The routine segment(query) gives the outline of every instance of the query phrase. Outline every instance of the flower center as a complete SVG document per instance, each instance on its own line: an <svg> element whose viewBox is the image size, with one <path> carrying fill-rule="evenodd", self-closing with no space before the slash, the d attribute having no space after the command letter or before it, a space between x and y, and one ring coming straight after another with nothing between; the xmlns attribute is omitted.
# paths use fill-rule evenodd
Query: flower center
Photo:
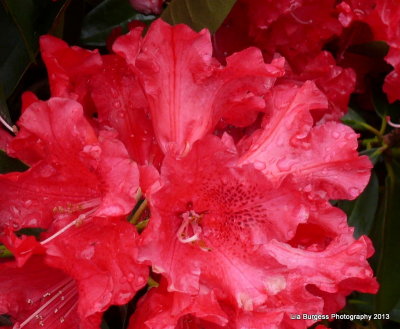
<svg viewBox="0 0 400 329"><path fill-rule="evenodd" d="M200 225L200 222L203 215L197 213L193 210L189 210L181 214L182 222L177 232L177 237L180 242L185 243L190 243L199 240L200 234L202 233L202 229Z"/></svg>

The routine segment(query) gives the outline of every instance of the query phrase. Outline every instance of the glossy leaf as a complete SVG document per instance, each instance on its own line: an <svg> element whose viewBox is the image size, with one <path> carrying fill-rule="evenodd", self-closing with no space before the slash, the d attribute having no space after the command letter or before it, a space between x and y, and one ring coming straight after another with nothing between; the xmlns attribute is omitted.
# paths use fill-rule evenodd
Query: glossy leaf
<svg viewBox="0 0 400 329"><path fill-rule="evenodd" d="M25 48L30 56L31 60L34 61L37 48L37 34L35 31L34 21L35 17L35 9L34 4L32 0L4 0L3 4L4 3L7 9L19 31L21 37L24 43Z"/></svg>
<svg viewBox="0 0 400 329"><path fill-rule="evenodd" d="M348 111L341 119L342 122L351 127L354 129L361 130L365 130L365 127L361 124L366 122L365 121L364 118L353 109L349 108Z"/></svg>
<svg viewBox="0 0 400 329"><path fill-rule="evenodd" d="M390 316L391 314L391 320L395 321L400 323L400 298L399 296L399 300L396 305L392 310Z"/></svg>
<svg viewBox="0 0 400 329"><path fill-rule="evenodd" d="M14 23L11 16L6 12L4 7L0 5L0 28L1 32L0 37L0 42L1 46L0 51L0 84L4 90L4 94L6 98L10 95L19 81L22 75L31 61L28 51L26 50L24 42L21 37L17 27Z"/></svg>
<svg viewBox="0 0 400 329"><path fill-rule="evenodd" d="M28 168L24 163L16 159L9 157L4 151L0 150L0 174L2 174L14 171L22 171L20 172L27 170Z"/></svg>
<svg viewBox="0 0 400 329"><path fill-rule="evenodd" d="M376 256L378 260L377 267L377 273L378 281L381 286L378 294L376 297L376 312L381 312L386 313L391 311L398 302L400 294L400 283L399 279L400 267L400 241L399 237L400 227L400 219L399 221L400 207L399 197L400 193L400 163L394 160L387 164L388 171L388 175L386 179L384 202L378 219L380 225L375 233L376 234L375 245L377 252Z"/></svg>
<svg viewBox="0 0 400 329"><path fill-rule="evenodd" d="M368 235L370 231L374 221L378 204L379 192L379 187L378 178L374 172L371 176L369 183L363 192L356 200L350 201L339 201L338 206L347 213L348 217L348 222L350 226L354 226L355 229L354 234L357 239L362 235Z"/></svg>
<svg viewBox="0 0 400 329"><path fill-rule="evenodd" d="M1 83L0 84L0 116L3 122L4 120L8 125L12 126L12 122L10 116L6 100Z"/></svg>
<svg viewBox="0 0 400 329"><path fill-rule="evenodd" d="M375 108L376 113L383 119L385 119L387 115L388 116L389 116L397 122L400 117L398 106L397 102L390 104L387 99L387 97L382 91L380 86L372 86L373 91L372 92L372 98L373 104Z"/></svg>
<svg viewBox="0 0 400 329"><path fill-rule="evenodd" d="M56 2L50 1L16 0L3 0L0 6L0 27L1 31L0 38L0 85L2 85L5 97L6 99L11 95L27 68L35 59L39 49L38 40L39 36L46 33L50 30L59 14L67 5L70 1L60 1Z"/></svg>
<svg viewBox="0 0 400 329"><path fill-rule="evenodd" d="M88 13L84 20L80 38L81 43L87 46L92 46L96 47L105 46L107 38L114 28L119 27L126 29L128 23L134 20L137 20L146 22L155 19L155 16L151 15L144 15L134 10L130 5L128 0L105 0Z"/></svg>
<svg viewBox="0 0 400 329"><path fill-rule="evenodd" d="M223 22L237 0L173 0L164 11L161 16L165 21L173 25L183 23L188 25L195 30L199 31L204 28L208 28L211 32L215 32Z"/></svg>

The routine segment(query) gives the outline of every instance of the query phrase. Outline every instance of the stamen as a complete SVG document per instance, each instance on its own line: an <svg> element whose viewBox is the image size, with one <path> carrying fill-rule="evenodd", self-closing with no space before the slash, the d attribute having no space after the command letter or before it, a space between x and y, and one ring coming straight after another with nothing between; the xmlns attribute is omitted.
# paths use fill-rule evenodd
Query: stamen
<svg viewBox="0 0 400 329"><path fill-rule="evenodd" d="M290 14L293 18L295 20L299 23L305 25L312 24L313 22L313 20L311 19L306 21L300 18L294 13L294 9L296 9L296 6L293 6L291 9Z"/></svg>
<svg viewBox="0 0 400 329"><path fill-rule="evenodd" d="M57 206L53 208L53 213L61 213L59 214L67 213L69 214L89 209L92 209L96 207L101 204L101 200L100 198L96 198L91 200L82 202L77 204L73 204L69 203L65 206Z"/></svg>
<svg viewBox="0 0 400 329"><path fill-rule="evenodd" d="M16 134L18 131L17 127L14 125L15 126L10 126L0 115L0 120L1 124L13 133Z"/></svg>
<svg viewBox="0 0 400 329"><path fill-rule="evenodd" d="M177 232L177 237L180 242L184 243L188 243L193 242L198 240L203 229L199 225L199 221L203 216L198 214L194 211L190 210L180 215L183 219L182 223Z"/></svg>
<svg viewBox="0 0 400 329"><path fill-rule="evenodd" d="M42 311L54 301L58 297L62 294L62 290L60 290L50 299L40 307L23 322L19 327L21 329L29 323L34 318L42 320L43 318L39 313Z"/></svg>
<svg viewBox="0 0 400 329"><path fill-rule="evenodd" d="M46 328L58 327L59 321L63 322L68 315L76 309L78 292L73 280L69 278L64 280L49 292L44 294L43 298L50 296L52 297L27 318L18 328L21 329L33 320L36 320L39 326L46 326ZM58 318L55 314L60 312L62 316ZM64 308L64 312L60 311Z"/></svg>
<svg viewBox="0 0 400 329"><path fill-rule="evenodd" d="M79 215L76 219L48 238L42 241L41 240L41 245L45 245L46 244L55 238L62 234L70 228L74 226L78 226L81 225L88 215L90 215L94 213L95 212L95 208L94 210L88 212L84 214Z"/></svg>
<svg viewBox="0 0 400 329"><path fill-rule="evenodd" d="M386 116L386 120L389 125L394 128L400 128L400 124L393 123L391 120L391 117L390 116Z"/></svg>

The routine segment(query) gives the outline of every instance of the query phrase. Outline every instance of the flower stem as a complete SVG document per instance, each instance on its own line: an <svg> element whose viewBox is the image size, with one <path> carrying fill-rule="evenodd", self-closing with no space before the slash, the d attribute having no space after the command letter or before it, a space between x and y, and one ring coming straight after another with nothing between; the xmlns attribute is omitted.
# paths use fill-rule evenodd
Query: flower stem
<svg viewBox="0 0 400 329"><path fill-rule="evenodd" d="M131 223L134 225L136 225L136 224L143 212L147 207L147 200L145 199L140 205L139 207L133 215L129 221Z"/></svg>
<svg viewBox="0 0 400 329"><path fill-rule="evenodd" d="M372 126L364 122L358 122L358 124L365 128L365 129L369 131L375 135L380 139L382 138L382 133Z"/></svg>

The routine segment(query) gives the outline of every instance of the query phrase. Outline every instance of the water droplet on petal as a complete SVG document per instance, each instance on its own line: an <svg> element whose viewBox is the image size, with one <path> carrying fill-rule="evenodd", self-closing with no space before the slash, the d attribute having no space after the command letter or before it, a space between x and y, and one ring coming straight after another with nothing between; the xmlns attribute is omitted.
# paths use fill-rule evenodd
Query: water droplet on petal
<svg viewBox="0 0 400 329"><path fill-rule="evenodd" d="M357 243L355 243L346 250L348 251L346 251L348 255L353 255L357 253L363 249L362 247L363 246Z"/></svg>
<svg viewBox="0 0 400 329"><path fill-rule="evenodd" d="M137 279L137 283L140 285L144 284L146 280L145 279L143 276L139 276Z"/></svg>
<svg viewBox="0 0 400 329"><path fill-rule="evenodd" d="M124 292L120 292L118 296L120 299L125 300L130 299L132 297L132 293L128 291L122 291Z"/></svg>
<svg viewBox="0 0 400 329"><path fill-rule="evenodd" d="M128 282L132 282L133 281L135 277L134 274L130 273L127 275L127 278Z"/></svg>
<svg viewBox="0 0 400 329"><path fill-rule="evenodd" d="M254 164L253 164L256 169L260 170L264 170L266 167L266 166L265 162L259 161L255 161Z"/></svg>
<svg viewBox="0 0 400 329"><path fill-rule="evenodd" d="M118 109L119 108L121 107L121 102L117 100L113 102L114 107Z"/></svg>
<svg viewBox="0 0 400 329"><path fill-rule="evenodd" d="M279 170L283 172L288 171L290 171L294 164L294 162L292 160L285 157L281 159L276 163L276 164Z"/></svg>
<svg viewBox="0 0 400 329"><path fill-rule="evenodd" d="M309 184L305 186L303 190L306 192L311 192L312 188L312 186L313 185Z"/></svg>
<svg viewBox="0 0 400 329"><path fill-rule="evenodd" d="M90 246L86 248L80 253L82 254L80 254L82 258L86 259L90 260L89 259L93 258L95 252L95 248L94 246Z"/></svg>
<svg viewBox="0 0 400 329"><path fill-rule="evenodd" d="M26 207L30 207L32 204L32 200L26 200L24 203Z"/></svg>
<svg viewBox="0 0 400 329"><path fill-rule="evenodd" d="M89 154L92 158L97 159L100 157L102 151L100 146L98 145L85 145L84 149L83 147L83 152Z"/></svg>
<svg viewBox="0 0 400 329"><path fill-rule="evenodd" d="M53 166L49 165L44 165L40 170L40 175L45 178L53 176L55 173L56 175L56 170Z"/></svg>
<svg viewBox="0 0 400 329"><path fill-rule="evenodd" d="M336 139L339 139L340 135L340 133L336 131L333 131L332 133L332 137Z"/></svg>
<svg viewBox="0 0 400 329"><path fill-rule="evenodd" d="M282 147L284 144L285 140L285 136L283 135L279 135L277 139L276 144L277 146Z"/></svg>
<svg viewBox="0 0 400 329"><path fill-rule="evenodd" d="M350 196L354 198L356 197L361 193L360 189L356 187L353 187L349 189L349 194L352 195Z"/></svg>

